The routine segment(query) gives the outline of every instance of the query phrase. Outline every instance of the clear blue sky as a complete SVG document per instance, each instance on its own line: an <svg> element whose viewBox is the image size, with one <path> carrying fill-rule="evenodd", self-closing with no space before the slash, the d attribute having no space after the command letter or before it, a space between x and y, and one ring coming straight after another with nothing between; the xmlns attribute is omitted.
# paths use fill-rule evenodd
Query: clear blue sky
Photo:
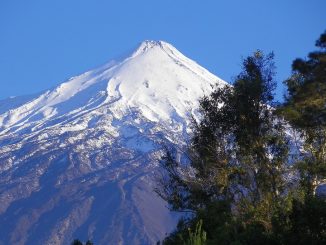
<svg viewBox="0 0 326 245"><path fill-rule="evenodd" d="M144 39L164 40L170 43L186 55L226 81L230 81L240 70L241 58L260 48L263 52L275 51L278 76L279 83L289 75L292 61L297 57L303 57L313 50L315 41L326 28L326 0L320 0L163 0L0 0L0 99L10 96L34 93L49 88L73 76L94 68L131 49ZM277 92L278 100L282 97L283 87L279 86Z"/></svg>

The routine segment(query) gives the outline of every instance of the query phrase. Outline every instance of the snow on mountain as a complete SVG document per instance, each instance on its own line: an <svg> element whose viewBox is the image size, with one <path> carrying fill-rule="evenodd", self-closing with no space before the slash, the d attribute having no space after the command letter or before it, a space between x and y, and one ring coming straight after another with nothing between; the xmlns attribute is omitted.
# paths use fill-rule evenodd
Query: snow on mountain
<svg viewBox="0 0 326 245"><path fill-rule="evenodd" d="M97 245L106 244L153 244L174 228L177 216L168 211L164 202L157 197L153 190L155 183L155 174L159 171L158 162L163 144L175 144L182 147L189 133L188 128L191 115L196 117L199 97L210 92L216 83L222 86L226 83L182 54L170 44L160 41L145 41L128 57L118 62L111 62L99 68L74 77L54 88L34 96L17 97L0 101L0 244L66 244L76 237L82 239L91 238Z"/></svg>

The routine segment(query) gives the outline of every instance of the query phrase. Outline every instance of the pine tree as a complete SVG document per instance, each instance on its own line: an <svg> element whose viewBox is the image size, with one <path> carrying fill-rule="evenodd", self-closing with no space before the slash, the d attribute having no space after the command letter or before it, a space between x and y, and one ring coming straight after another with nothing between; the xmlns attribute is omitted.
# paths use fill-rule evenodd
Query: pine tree
<svg viewBox="0 0 326 245"><path fill-rule="evenodd" d="M300 134L300 138L304 142L301 156L299 157L296 165L301 175L301 183L305 190L306 194L310 195L314 195L317 186L326 180L326 90L326 32L324 32L317 41L316 45L320 50L309 53L307 60L297 59L293 62L292 69L292 75L285 83L288 89L288 93L286 97L286 104L279 110L290 123L292 127L296 129Z"/></svg>

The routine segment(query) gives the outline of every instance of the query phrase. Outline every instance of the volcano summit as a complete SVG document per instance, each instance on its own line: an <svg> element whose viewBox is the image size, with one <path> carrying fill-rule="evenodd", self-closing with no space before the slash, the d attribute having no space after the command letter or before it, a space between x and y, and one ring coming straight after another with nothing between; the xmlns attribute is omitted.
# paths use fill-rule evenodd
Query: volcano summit
<svg viewBox="0 0 326 245"><path fill-rule="evenodd" d="M54 88L36 95L11 98L0 101L0 244L22 245L27 244L69 244L75 237L82 240L91 239L96 245L109 244L153 244L174 228L176 223L176 215L169 212L165 204L153 191L155 184L155 174L159 169L159 159L162 153L162 145L169 144L183 146L190 133L188 129L191 116L197 117L198 99L212 91L212 87L217 83L222 86L226 83L182 54L170 44L160 41L144 41L132 54L120 61L113 61L101 67L70 79Z"/></svg>

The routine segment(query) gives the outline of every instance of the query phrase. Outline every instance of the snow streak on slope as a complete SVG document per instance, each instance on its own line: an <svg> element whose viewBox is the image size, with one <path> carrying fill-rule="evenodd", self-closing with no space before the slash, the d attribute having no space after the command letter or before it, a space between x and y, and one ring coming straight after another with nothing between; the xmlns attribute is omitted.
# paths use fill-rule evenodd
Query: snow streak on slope
<svg viewBox="0 0 326 245"><path fill-rule="evenodd" d="M96 244L153 244L174 226L175 220L164 204L153 192L156 172L162 144L175 144L182 146L188 134L187 129L190 115L196 116L199 98L212 90L212 86L217 83L221 86L225 83L183 55L171 45L164 42L145 41L127 58L119 62L112 62L102 67L72 78L53 89L32 97L19 97L0 101L0 244L65 244L75 237L93 239Z"/></svg>

